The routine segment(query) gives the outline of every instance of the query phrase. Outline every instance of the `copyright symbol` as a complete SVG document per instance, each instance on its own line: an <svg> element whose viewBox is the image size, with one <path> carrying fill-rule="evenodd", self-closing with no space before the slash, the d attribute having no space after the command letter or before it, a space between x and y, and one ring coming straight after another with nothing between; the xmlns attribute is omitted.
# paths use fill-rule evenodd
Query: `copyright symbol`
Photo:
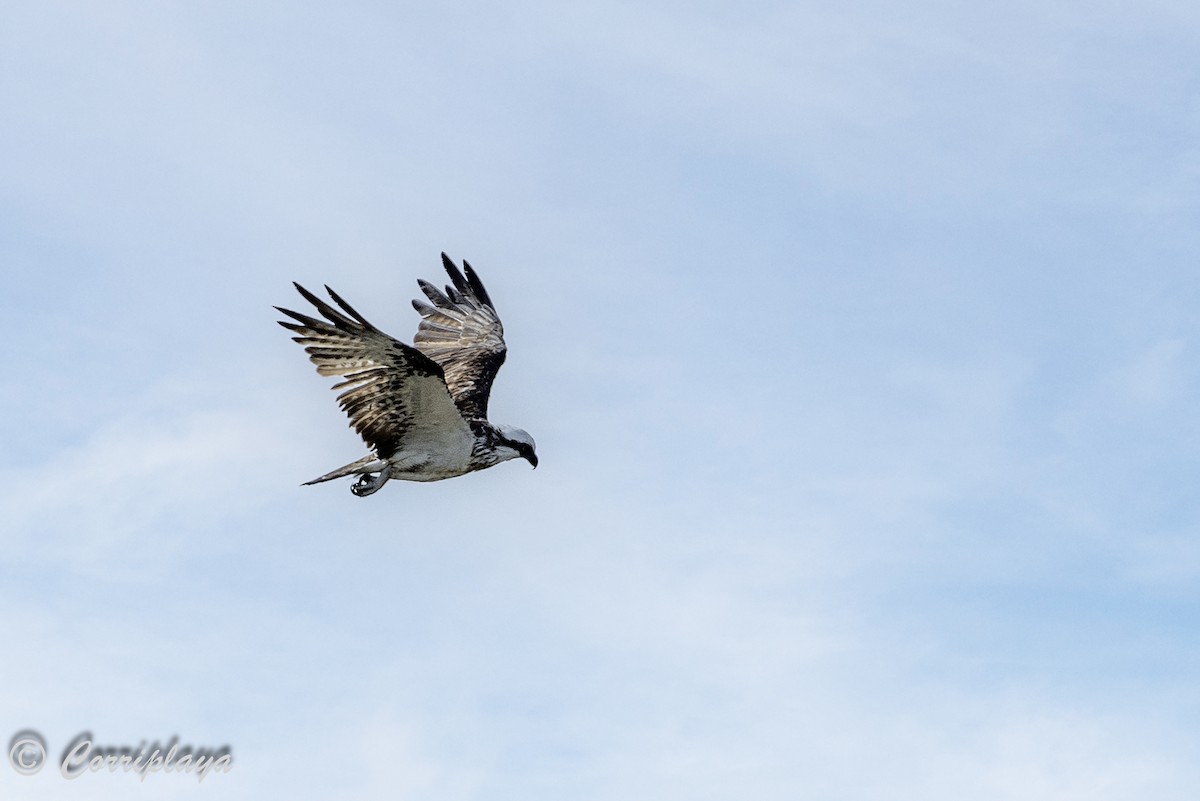
<svg viewBox="0 0 1200 801"><path fill-rule="evenodd" d="M15 771L23 775L34 775L43 767L46 757L45 741L40 734L32 730L24 730L17 733L10 742L9 761Z"/></svg>

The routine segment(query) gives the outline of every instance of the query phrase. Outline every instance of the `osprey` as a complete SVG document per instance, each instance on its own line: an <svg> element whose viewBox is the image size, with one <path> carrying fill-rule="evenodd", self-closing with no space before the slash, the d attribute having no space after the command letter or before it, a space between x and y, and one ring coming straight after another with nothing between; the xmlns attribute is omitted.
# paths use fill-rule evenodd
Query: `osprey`
<svg viewBox="0 0 1200 801"><path fill-rule="evenodd" d="M465 276L444 252L442 262L452 282L443 292L422 279L417 283L433 306L416 299L412 304L422 317L411 347L378 330L328 286L324 287L340 311L295 282L296 289L326 319L322 320L280 307L275 308L297 322L279 321L279 325L298 334L293 340L304 346L319 375L343 377L332 389L344 389L337 399L372 453L304 484L309 485L351 475L360 476L350 489L360 498L377 492L388 480L435 481L458 476L521 456L536 468L538 461L532 436L520 429L487 421L487 405L492 383L507 354L502 325L486 290L471 266L464 260Z"/></svg>

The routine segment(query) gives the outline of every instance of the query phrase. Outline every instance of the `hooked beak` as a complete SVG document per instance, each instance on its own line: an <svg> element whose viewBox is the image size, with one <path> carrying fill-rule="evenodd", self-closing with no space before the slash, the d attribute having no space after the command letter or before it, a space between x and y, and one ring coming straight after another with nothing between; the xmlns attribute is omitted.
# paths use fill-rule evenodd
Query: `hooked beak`
<svg viewBox="0 0 1200 801"><path fill-rule="evenodd" d="M536 454L530 453L526 458L535 470L538 465L538 459Z"/></svg>

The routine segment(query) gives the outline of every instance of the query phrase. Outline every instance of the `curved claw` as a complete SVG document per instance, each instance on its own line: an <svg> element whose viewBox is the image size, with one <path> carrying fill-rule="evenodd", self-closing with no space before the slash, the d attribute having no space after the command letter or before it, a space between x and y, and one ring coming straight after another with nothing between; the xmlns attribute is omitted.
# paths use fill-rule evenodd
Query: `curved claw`
<svg viewBox="0 0 1200 801"><path fill-rule="evenodd" d="M365 497L378 491L390 478L390 471L386 467L377 474L362 474L356 482L351 486L351 490L354 495L358 497Z"/></svg>

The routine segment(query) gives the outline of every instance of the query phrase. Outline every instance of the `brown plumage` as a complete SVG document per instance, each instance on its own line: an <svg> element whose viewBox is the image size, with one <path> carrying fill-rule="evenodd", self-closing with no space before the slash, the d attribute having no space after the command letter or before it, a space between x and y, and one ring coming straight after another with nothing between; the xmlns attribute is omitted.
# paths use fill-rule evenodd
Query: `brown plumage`
<svg viewBox="0 0 1200 801"><path fill-rule="evenodd" d="M465 419L487 419L487 405L493 381L506 357L507 350L503 337L503 327L485 288L470 265L464 260L465 277L446 254L442 253L443 265L454 284L443 293L424 279L417 282L433 306L418 300L412 300L413 307L423 316L413 342L416 348L442 366L449 391Z"/></svg>
<svg viewBox="0 0 1200 801"><path fill-rule="evenodd" d="M279 307L275 308L293 320L278 323L298 335L292 338L303 346L321 375L340 376L338 402L373 453L307 483L316 483L356 473L360 478L352 488L357 495L372 494L390 478L424 481L445 479L521 456L537 466L532 437L520 429L492 425L486 419L488 398L494 378L506 356L503 329L488 293L471 267L464 261L465 276L443 252L443 264L453 284L443 293L424 280L418 283L433 305L412 301L422 318L412 347L380 331L328 286L326 290L337 308L295 283L296 289L324 319Z"/></svg>

